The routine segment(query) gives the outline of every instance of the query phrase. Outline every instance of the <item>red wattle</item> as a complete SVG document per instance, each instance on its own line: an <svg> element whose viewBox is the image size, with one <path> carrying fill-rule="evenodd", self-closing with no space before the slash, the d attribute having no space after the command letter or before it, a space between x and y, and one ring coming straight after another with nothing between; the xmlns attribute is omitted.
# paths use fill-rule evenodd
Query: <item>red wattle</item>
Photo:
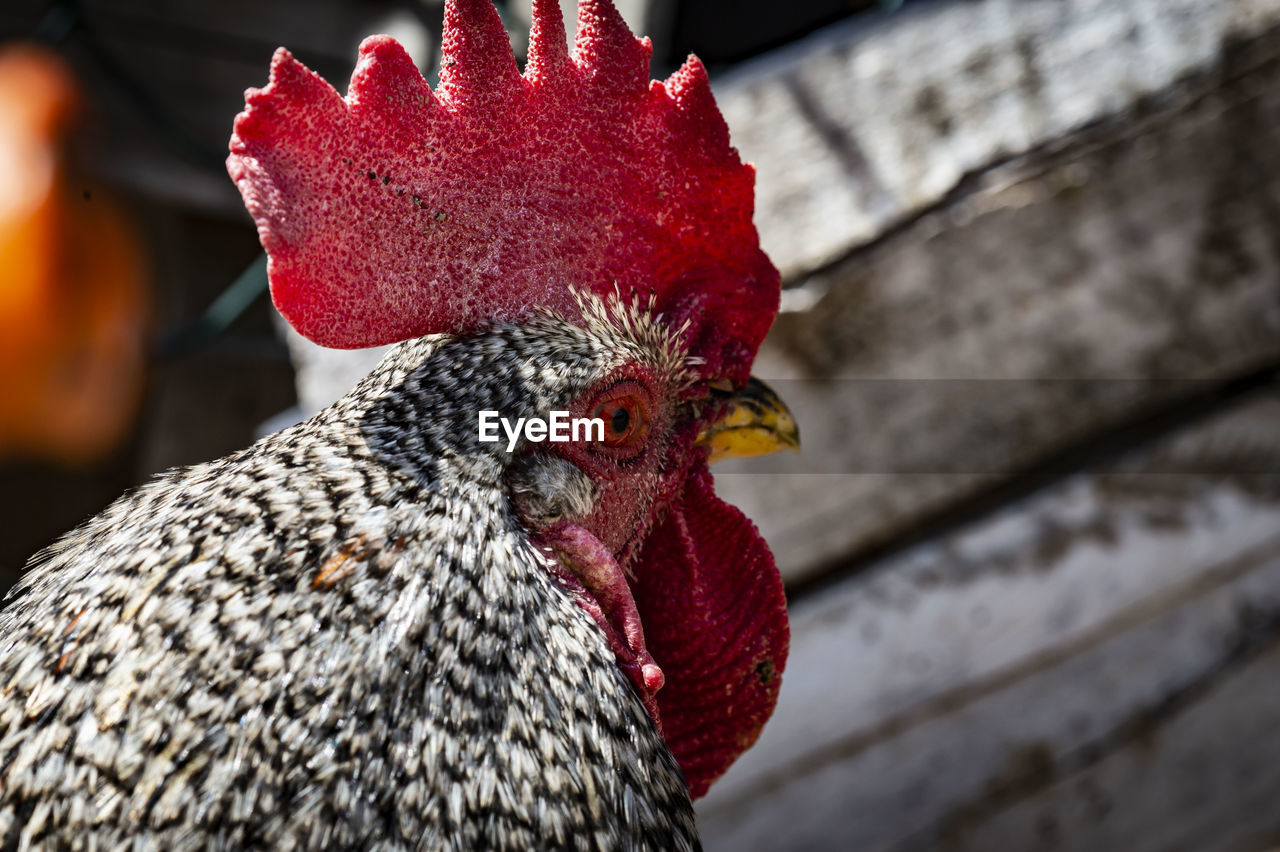
<svg viewBox="0 0 1280 852"><path fill-rule="evenodd" d="M756 739L775 706L789 645L785 593L771 553L749 518L714 494L711 475L702 462L689 475L683 494L648 537L635 568L632 589L646 631L647 647L666 675L666 686L657 696L666 741L684 771L692 796L698 798Z"/></svg>

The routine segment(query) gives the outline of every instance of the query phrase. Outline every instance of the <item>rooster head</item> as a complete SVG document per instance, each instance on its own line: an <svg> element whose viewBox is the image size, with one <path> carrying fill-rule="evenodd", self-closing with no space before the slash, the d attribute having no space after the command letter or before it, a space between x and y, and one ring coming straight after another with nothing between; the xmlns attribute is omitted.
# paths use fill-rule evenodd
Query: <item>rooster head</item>
<svg viewBox="0 0 1280 852"><path fill-rule="evenodd" d="M500 326L547 344L521 366L543 377L584 346L597 348L588 379L567 383L552 403L604 427L602 433L563 443L521 442L504 470L510 503L559 578L599 625L687 776L691 794L698 797L755 740L774 706L789 644L785 600L774 558L750 521L715 495L707 464L714 457L796 445L795 429L781 404L749 375L751 362L778 309L779 275L762 250L752 221L754 173L731 146L701 63L693 56L665 82L649 81L650 42L633 36L609 0L581 0L574 49L566 48L557 0L535 0L528 63L520 74L499 17L488 0L448 0L439 85L433 92L399 44L384 35L366 38L346 98L282 49L275 54L268 86L249 90L233 134L228 168L259 228L276 307L300 333L322 345L353 349L437 334L481 336Z"/></svg>

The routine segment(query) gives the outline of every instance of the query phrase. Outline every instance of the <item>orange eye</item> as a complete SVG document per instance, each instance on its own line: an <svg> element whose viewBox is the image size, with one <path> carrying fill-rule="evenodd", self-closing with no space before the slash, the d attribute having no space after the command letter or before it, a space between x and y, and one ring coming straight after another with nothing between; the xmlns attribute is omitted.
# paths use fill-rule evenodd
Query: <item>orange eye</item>
<svg viewBox="0 0 1280 852"><path fill-rule="evenodd" d="M623 389L611 394L598 404L591 416L604 422L604 445L613 448L626 448L638 444L647 437L649 430L648 412L644 402L636 396Z"/></svg>

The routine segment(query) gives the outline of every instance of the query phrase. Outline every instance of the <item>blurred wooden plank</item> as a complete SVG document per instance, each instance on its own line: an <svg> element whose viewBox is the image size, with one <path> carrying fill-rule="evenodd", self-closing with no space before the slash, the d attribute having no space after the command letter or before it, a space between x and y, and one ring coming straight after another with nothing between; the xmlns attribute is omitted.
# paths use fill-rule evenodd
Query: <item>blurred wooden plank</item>
<svg viewBox="0 0 1280 852"><path fill-rule="evenodd" d="M1280 643L1273 635L1265 652L1210 684L1184 706L1133 731L1143 742L1072 773L1052 773L1047 789L1026 791L1010 806L959 811L947 828L951 848L978 850L1014 848L1029 838L1061 850L1121 849L1133 852L1164 850L1249 852L1275 848L1280 832L1275 796L1280 788L1280 740L1274 735L1280 710Z"/></svg>
<svg viewBox="0 0 1280 852"><path fill-rule="evenodd" d="M1272 686L1245 700L1233 684L1260 651L1280 640L1280 473L1280 399L1273 395L1227 413L1102 473L1076 477L1023 504L903 554L793 607L792 650L777 711L758 742L700 804L699 817L707 849L1044 849L1042 813L1055 814L1063 849L1218 848L1203 839L1247 825L1280 832L1280 811L1257 805L1280 796L1276 744L1259 745L1257 758L1238 764L1249 780L1224 776L1263 731L1280 725L1280 695ZM1178 820L1196 774L1179 761L1189 754L1223 786ZM1088 778L1101 791L1110 820L1076 818L1089 799L1074 782ZM1205 474L1177 476L1135 472L1173 463L1196 464Z"/></svg>
<svg viewBox="0 0 1280 852"><path fill-rule="evenodd" d="M1185 76L1218 64L1225 44L1253 37L1280 23L1280 1L1262 0L986 0L909 5L897 12L862 16L752 63L717 81L718 98L737 146L758 168L757 218L766 249L787 278L798 278L881 236L889 226L942 201L966 176L1056 141L1106 117L1131 110Z"/></svg>
<svg viewBox="0 0 1280 852"><path fill-rule="evenodd" d="M782 379L782 395L797 412L807 450L717 469L722 493L758 521L791 582L803 581L847 558L910 532L923 518L973 496L1071 443L1084 442L1181 394L1198 381L1220 381L1280 362L1280 43L1280 30L1226 49L1215 72L1163 94L1159 106L1059 139L1056 146L1019 158L974 179L967 193L810 279L813 308L782 314L755 369L759 376Z"/></svg>

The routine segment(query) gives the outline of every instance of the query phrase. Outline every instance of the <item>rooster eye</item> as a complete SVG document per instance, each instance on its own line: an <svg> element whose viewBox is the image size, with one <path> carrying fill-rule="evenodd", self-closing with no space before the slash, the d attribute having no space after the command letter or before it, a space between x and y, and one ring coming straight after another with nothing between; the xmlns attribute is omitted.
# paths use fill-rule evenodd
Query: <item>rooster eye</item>
<svg viewBox="0 0 1280 852"><path fill-rule="evenodd" d="M648 413L644 402L637 396L624 390L618 390L608 396L597 405L591 416L602 420L604 424L603 442L605 446L616 448L626 448L638 445L647 436L649 429Z"/></svg>

